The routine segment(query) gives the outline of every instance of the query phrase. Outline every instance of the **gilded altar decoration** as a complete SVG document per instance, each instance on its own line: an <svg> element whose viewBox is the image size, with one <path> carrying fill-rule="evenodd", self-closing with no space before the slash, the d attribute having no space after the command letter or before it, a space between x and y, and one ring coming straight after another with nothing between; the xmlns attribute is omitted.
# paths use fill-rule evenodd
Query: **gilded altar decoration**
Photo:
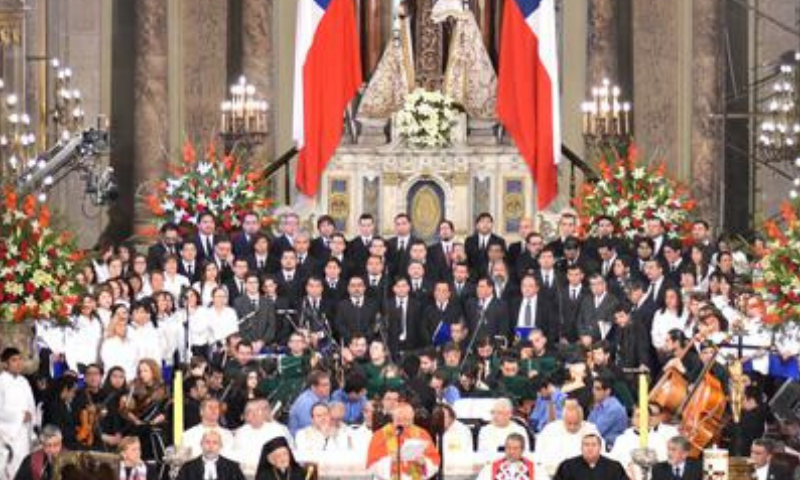
<svg viewBox="0 0 800 480"><path fill-rule="evenodd" d="M614 152L610 160L604 159L599 162L600 180L595 183L585 183L580 193L572 201L581 219L582 229L592 229L598 217L605 216L615 219L616 227L630 240L645 233L646 222L650 219L657 219L663 222L667 236L671 238L681 238L690 227L691 215L696 205L685 186L666 176L666 168L663 163L653 166L646 166L639 163L638 152L635 146L631 146L626 157L620 157Z"/></svg>
<svg viewBox="0 0 800 480"><path fill-rule="evenodd" d="M423 89L417 89L406 97L402 110L397 114L395 127L398 134L413 148L439 148L449 146L452 142L451 134L457 121L458 109L452 98L440 92L430 92Z"/></svg>
<svg viewBox="0 0 800 480"><path fill-rule="evenodd" d="M21 196L7 187L4 191L3 211L0 217L0 321L17 323L39 319L49 319L59 322L68 322L73 308L77 304L81 286L76 282L83 253L77 249L70 234L59 230L51 225L51 213L47 206L39 202L33 195Z"/></svg>
<svg viewBox="0 0 800 480"><path fill-rule="evenodd" d="M424 180L411 189L409 195L410 215L415 229L416 235L424 239L434 238L438 230L439 224L444 217L444 209L442 203L443 200L441 191L436 184L429 180Z"/></svg>
<svg viewBox="0 0 800 480"><path fill-rule="evenodd" d="M233 154L218 156L214 145L210 144L206 150L203 158L198 160L194 145L187 141L183 151L183 161L173 169L172 176L156 184L153 192L145 197L146 204L158 225L168 222L174 223L184 230L188 231L194 229L201 213L209 212L214 215L223 231L230 232L240 228L244 213L255 212L266 226L270 223L269 209L271 202L266 196L266 186L259 181L259 172L245 174L239 157Z"/></svg>

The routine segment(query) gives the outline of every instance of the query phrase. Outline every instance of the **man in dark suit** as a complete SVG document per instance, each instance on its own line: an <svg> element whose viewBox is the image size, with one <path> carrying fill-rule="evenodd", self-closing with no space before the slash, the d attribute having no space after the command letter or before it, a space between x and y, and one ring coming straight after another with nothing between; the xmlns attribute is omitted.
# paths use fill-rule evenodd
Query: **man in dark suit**
<svg viewBox="0 0 800 480"><path fill-rule="evenodd" d="M652 258L645 263L645 271L649 284L647 295L652 302L660 309L663 305L666 289L675 286L664 274L664 266L661 259Z"/></svg>
<svg viewBox="0 0 800 480"><path fill-rule="evenodd" d="M229 304L233 307L236 299L240 296L244 295L246 290L246 279L249 269L248 261L244 258L236 258L233 263L233 274L224 284L227 289L229 298Z"/></svg>
<svg viewBox="0 0 800 480"><path fill-rule="evenodd" d="M663 260L663 248L667 239L664 221L658 218L649 218L646 222L646 230L647 236L653 241L653 257Z"/></svg>
<svg viewBox="0 0 800 480"><path fill-rule="evenodd" d="M208 212L204 212L199 215L197 228L197 232L193 237L191 241L196 245L197 255L198 261L202 263L213 258L215 253L216 238L215 234L216 228L216 221L214 215Z"/></svg>
<svg viewBox="0 0 800 480"><path fill-rule="evenodd" d="M702 465L699 461L688 458L691 447L689 441L684 436L676 436L669 440L667 446L668 460L656 464L653 469L652 474L652 480L702 480L703 476Z"/></svg>
<svg viewBox="0 0 800 480"><path fill-rule="evenodd" d="M533 274L539 270L539 257L544 247L544 240L541 234L534 232L528 235L525 241L525 248L518 257L515 264L515 271L518 281L526 275Z"/></svg>
<svg viewBox="0 0 800 480"><path fill-rule="evenodd" d="M364 257L364 263L359 265L347 255L347 243L344 235L339 232L335 232L331 237L329 245L330 249L329 255L324 258L323 262L327 262L328 259L336 259L339 263L341 278L345 281L355 274L363 274L363 268L369 255L367 249L367 257Z"/></svg>
<svg viewBox="0 0 800 480"><path fill-rule="evenodd" d="M439 241L430 246L427 251L427 264L429 268L433 268L437 273L437 280L441 279L452 280L452 254L454 246L454 238L455 230L452 221L448 220L442 220L439 225L438 231Z"/></svg>
<svg viewBox="0 0 800 480"><path fill-rule="evenodd" d="M406 270L409 258L409 253L411 245L418 240L412 233L412 225L410 217L405 213L401 213L395 216L394 223L395 236L389 239L387 246L387 253L388 261L392 269L389 275L394 276L403 275Z"/></svg>
<svg viewBox="0 0 800 480"><path fill-rule="evenodd" d="M681 280L681 275L688 265L688 263L683 260L682 244L680 239L668 239L662 249L664 260L664 265L666 268L666 275L670 282L675 285L679 285Z"/></svg>
<svg viewBox="0 0 800 480"><path fill-rule="evenodd" d="M279 227L281 234L273 241L271 246L272 254L277 258L281 258L283 251L294 248L294 238L300 226L299 216L293 212L284 213L280 218L280 227Z"/></svg>
<svg viewBox="0 0 800 480"><path fill-rule="evenodd" d="M435 284L433 292L433 299L424 309L422 317L422 321L424 334L424 346L428 346L435 340L438 329L443 328L447 331L451 325L460 321L463 316L463 312L460 301L453 298L450 285L445 281L440 281ZM443 336L446 341L452 340Z"/></svg>
<svg viewBox="0 0 800 480"><path fill-rule="evenodd" d="M574 343L578 341L578 320L581 306L585 300L584 299L591 296L584 284L584 274L582 270L579 266L575 265L568 268L566 275L567 277L566 285L558 291L556 298L559 320L560 339L564 339L569 343Z"/></svg>
<svg viewBox="0 0 800 480"><path fill-rule="evenodd" d="M325 264L324 270L323 287L324 287L323 296L327 301L331 302L335 305L347 296L346 280L342 275L342 269L341 264L337 258L330 257Z"/></svg>
<svg viewBox="0 0 800 480"><path fill-rule="evenodd" d="M559 290L559 286L563 281L564 272L559 271L556 267L556 259L553 249L546 247L541 251L539 258L539 269L537 273L537 278L541 287L541 293L555 299Z"/></svg>
<svg viewBox="0 0 800 480"><path fill-rule="evenodd" d="M614 314L618 301L611 293L607 291L607 284L604 278L598 272L589 277L589 283L591 295L583 300L581 304L578 319L578 333L582 340L588 337L594 342L605 338L608 334L613 326Z"/></svg>
<svg viewBox="0 0 800 480"><path fill-rule="evenodd" d="M395 361L399 361L405 353L415 351L427 345L423 337L423 331L421 319L422 311L422 304L410 295L410 286L407 279L400 277L395 282L393 288L394 297L387 301L386 310L386 315L388 323L388 337L389 349Z"/></svg>
<svg viewBox="0 0 800 480"><path fill-rule="evenodd" d="M245 292L233 302L233 307L240 322L239 329L242 339L250 342L253 346L255 352L260 352L263 346L269 345L275 340L277 324L275 308L275 303L265 298L260 295L260 282L258 274L252 271L246 274Z"/></svg>
<svg viewBox="0 0 800 480"><path fill-rule="evenodd" d="M321 215L316 222L317 230L319 235L312 240L309 253L316 259L327 259L330 255L330 242L331 236L335 231L335 223L332 217L328 215Z"/></svg>
<svg viewBox="0 0 800 480"><path fill-rule="evenodd" d="M222 448L222 437L218 431L212 429L205 432L201 440L201 444L203 452L201 456L187 462L181 467L177 477L178 480L246 480L237 462L226 458L220 455Z"/></svg>
<svg viewBox="0 0 800 480"><path fill-rule="evenodd" d="M327 346L330 342L330 336L333 332L333 325L336 313L336 307L338 302L325 297L323 281L320 277L313 276L305 279L305 295L299 307L299 319L298 324L300 328L308 330L316 340L312 342L314 347Z"/></svg>
<svg viewBox="0 0 800 480"><path fill-rule="evenodd" d="M589 275L600 270L597 262L590 258L583 251L580 243L578 239L574 237L570 237L563 242L563 249L564 257L557 263L556 269L564 273L568 267L574 265L579 265L586 274Z"/></svg>
<svg viewBox="0 0 800 480"><path fill-rule="evenodd" d="M504 262L497 262L492 265L492 269L490 275L494 283L495 292L495 296L500 299L505 301L507 305L510 305L520 297L520 289L516 280L510 272L508 265Z"/></svg>
<svg viewBox="0 0 800 480"><path fill-rule="evenodd" d="M284 250L281 256L281 269L276 276L279 298L285 299L291 308L297 306L303 294L304 279L301 274L297 269L297 256L293 249Z"/></svg>
<svg viewBox="0 0 800 480"><path fill-rule="evenodd" d="M160 230L160 236L159 241L148 248L147 259L147 265L149 270L159 269L163 268L163 260L168 255L178 255L180 250L180 236L177 225L172 222L163 224Z"/></svg>
<svg viewBox="0 0 800 480"><path fill-rule="evenodd" d="M647 296L647 284L640 280L635 278L628 282L627 288L628 292L628 299L631 306L630 314L632 323L640 324L645 331L650 332L652 328L653 319L658 307L651 297Z"/></svg>
<svg viewBox="0 0 800 480"><path fill-rule="evenodd" d="M227 237L219 235L216 239L216 243L214 247L214 254L211 259L217 266L219 273L219 278L222 283L225 283L233 277L233 262L235 258L232 251L232 245L230 239Z"/></svg>
<svg viewBox="0 0 800 480"><path fill-rule="evenodd" d="M487 212L482 212L477 217L475 221L475 233L465 239L465 248L467 256L467 262L471 269L483 269L488 262L488 250L490 245L496 244L501 245L503 251L505 251L506 245L505 240L492 232L493 226L493 216Z"/></svg>
<svg viewBox="0 0 800 480"><path fill-rule="evenodd" d="M391 289L391 282L388 276L383 259L376 256L370 256L367 261L366 266L366 275L365 277L367 289L366 288L365 296L376 301L381 305L388 296Z"/></svg>
<svg viewBox="0 0 800 480"><path fill-rule="evenodd" d="M508 245L508 260L511 266L515 266L520 257L527 249L527 239L530 234L534 232L534 226L533 222L530 218L526 217L521 219L517 231L519 238L519 240Z"/></svg>
<svg viewBox="0 0 800 480"><path fill-rule="evenodd" d="M178 264L178 273L188 278L191 284L193 284L201 279L202 264L197 259L197 246L192 242L186 242L181 246L180 257Z"/></svg>
<svg viewBox="0 0 800 480"><path fill-rule="evenodd" d="M311 243L311 239L307 232L301 231L294 236L294 247L297 258L297 268L302 278L308 278L309 276L322 274L322 266L319 260L311 255L310 251Z"/></svg>
<svg viewBox="0 0 800 480"><path fill-rule="evenodd" d="M547 244L554 253L557 261L564 257L563 249L564 243L567 238L574 237L577 233L578 220L574 213L568 211L561 214L558 223L558 238Z"/></svg>
<svg viewBox="0 0 800 480"><path fill-rule="evenodd" d="M475 297L475 284L470 278L470 274L468 265L462 262L454 265L453 270L453 280L451 284L452 299L460 303L462 311L465 310L468 300Z"/></svg>
<svg viewBox="0 0 800 480"><path fill-rule="evenodd" d="M510 317L511 323L517 331L522 333L523 338L527 338L527 334L534 328L540 329L545 335L549 344L556 345L559 339L557 311L550 297L539 294L540 286L535 276L528 275L522 278L520 289L522 295L512 301L510 311Z"/></svg>
<svg viewBox="0 0 800 480"><path fill-rule="evenodd" d="M363 266L366 262L369 256L370 244L375 235L375 220L373 216L365 213L360 216L358 220L358 236L354 237L347 245L345 254L348 260L354 265Z"/></svg>
<svg viewBox="0 0 800 480"><path fill-rule="evenodd" d="M773 457L777 447L775 441L767 438L761 438L754 441L751 448L750 459L755 469L755 474L753 478L760 480L781 480L794 478L794 472L790 467L778 464Z"/></svg>
<svg viewBox="0 0 800 480"><path fill-rule="evenodd" d="M492 280L487 277L483 277L477 281L476 290L476 297L468 301L466 313L470 331L476 333L476 338L502 336L510 339L512 334L509 324L509 318L507 304L502 300L496 299L494 295L494 286Z"/></svg>
<svg viewBox="0 0 800 480"><path fill-rule="evenodd" d="M348 343L351 336L355 334L359 334L368 338L372 338L375 327L375 322L379 312L378 304L365 296L366 285L362 277L354 276L349 279L348 286L348 298L341 300L337 306L335 322L335 331L341 341Z"/></svg>
<svg viewBox="0 0 800 480"><path fill-rule="evenodd" d="M421 262L411 261L407 267L407 277L409 281L410 291L410 296L416 299L421 305L427 305L431 299L435 282L432 281L426 278L426 269Z"/></svg>
<svg viewBox="0 0 800 480"><path fill-rule="evenodd" d="M242 219L242 228L240 232L232 238L233 253L237 258L246 257L252 254L253 250L253 243L256 236L260 232L261 222L259 216L254 212L247 212Z"/></svg>
<svg viewBox="0 0 800 480"><path fill-rule="evenodd" d="M250 270L256 271L261 276L273 274L279 270L279 260L270 253L270 240L266 235L259 233L252 237L252 252L246 258L248 262Z"/></svg>
<svg viewBox="0 0 800 480"><path fill-rule="evenodd" d="M607 338L611 348L612 363L622 371L629 369L636 369L642 367L651 368L650 344L651 344L649 331L644 329L643 325L632 321L629 306L619 302L614 312L614 324Z"/></svg>

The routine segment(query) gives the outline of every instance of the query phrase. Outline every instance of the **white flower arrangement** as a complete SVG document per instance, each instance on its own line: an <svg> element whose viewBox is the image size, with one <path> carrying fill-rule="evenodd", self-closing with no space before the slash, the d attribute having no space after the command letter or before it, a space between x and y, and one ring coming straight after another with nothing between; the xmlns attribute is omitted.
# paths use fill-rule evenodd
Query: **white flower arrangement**
<svg viewBox="0 0 800 480"><path fill-rule="evenodd" d="M395 126L399 135L406 140L409 146L416 148L437 148L449 146L452 142L451 135L458 116L458 108L452 98L440 92L430 92L424 89L417 88L406 96L403 108L397 113Z"/></svg>

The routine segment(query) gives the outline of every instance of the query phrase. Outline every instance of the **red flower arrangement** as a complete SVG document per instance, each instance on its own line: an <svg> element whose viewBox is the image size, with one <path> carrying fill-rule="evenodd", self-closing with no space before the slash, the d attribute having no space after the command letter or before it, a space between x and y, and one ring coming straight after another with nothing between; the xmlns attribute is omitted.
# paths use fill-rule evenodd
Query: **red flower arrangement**
<svg viewBox="0 0 800 480"><path fill-rule="evenodd" d="M9 187L4 192L3 212L0 216L0 321L22 322L27 320L48 319L68 323L72 309L76 305L81 288L76 279L83 253L76 248L69 232L59 232L51 226L51 213L46 205L41 204L31 195L21 197Z"/></svg>
<svg viewBox="0 0 800 480"><path fill-rule="evenodd" d="M666 167L663 162L655 166L639 165L638 152L635 146L631 146L626 157L620 157L616 152L611 160L604 159L599 162L600 178L598 182L584 184L579 195L572 200L580 218L583 229L590 230L598 217L607 216L614 219L616 226L626 238L632 239L645 233L646 220L657 219L663 220L667 236L672 238L681 237L690 229L691 213L696 207L696 203L690 196L687 188L666 176Z"/></svg>
<svg viewBox="0 0 800 480"><path fill-rule="evenodd" d="M767 251L760 263L762 270L762 277L760 282L754 282L754 286L767 298L767 308L764 323L778 327L789 321L800 322L800 219L798 219L798 210L800 204L787 202L782 205L780 219L767 221L765 225Z"/></svg>
<svg viewBox="0 0 800 480"><path fill-rule="evenodd" d="M158 183L153 193L145 197L145 203L159 224L173 222L186 231L194 230L200 214L210 212L216 217L219 227L224 231L229 233L241 227L242 217L249 212L256 212L266 226L271 220L268 215L271 202L266 197L265 186L261 184L257 173L244 174L239 158L232 155L218 156L214 144L209 144L203 159L198 161L194 145L187 141L183 151L183 162L172 170L173 176Z"/></svg>

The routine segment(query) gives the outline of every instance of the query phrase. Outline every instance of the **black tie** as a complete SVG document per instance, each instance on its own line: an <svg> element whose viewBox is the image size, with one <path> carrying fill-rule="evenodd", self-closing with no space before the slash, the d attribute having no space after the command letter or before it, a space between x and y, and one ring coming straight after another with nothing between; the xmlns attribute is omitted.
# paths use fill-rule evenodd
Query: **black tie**
<svg viewBox="0 0 800 480"><path fill-rule="evenodd" d="M250 301L252 301L252 305L254 310L257 310L258 306L258 299L255 298Z"/></svg>
<svg viewBox="0 0 800 480"><path fill-rule="evenodd" d="M206 254L207 256L211 256L213 252L213 248L212 243L210 237L206 237Z"/></svg>
<svg viewBox="0 0 800 480"><path fill-rule="evenodd" d="M258 261L258 265L257 266L259 270L263 269L264 265L264 264L263 260L259 259Z"/></svg>
<svg viewBox="0 0 800 480"><path fill-rule="evenodd" d="M187 273L190 278L193 277L193 273L194 269L193 268L193 264L192 266L191 264L187 266Z"/></svg>
<svg viewBox="0 0 800 480"><path fill-rule="evenodd" d="M533 314L531 302L531 299L527 299L524 314L524 327L533 327Z"/></svg>
<svg viewBox="0 0 800 480"><path fill-rule="evenodd" d="M681 476L680 468L676 466L674 469L673 475L675 480L681 480L682 477Z"/></svg>

